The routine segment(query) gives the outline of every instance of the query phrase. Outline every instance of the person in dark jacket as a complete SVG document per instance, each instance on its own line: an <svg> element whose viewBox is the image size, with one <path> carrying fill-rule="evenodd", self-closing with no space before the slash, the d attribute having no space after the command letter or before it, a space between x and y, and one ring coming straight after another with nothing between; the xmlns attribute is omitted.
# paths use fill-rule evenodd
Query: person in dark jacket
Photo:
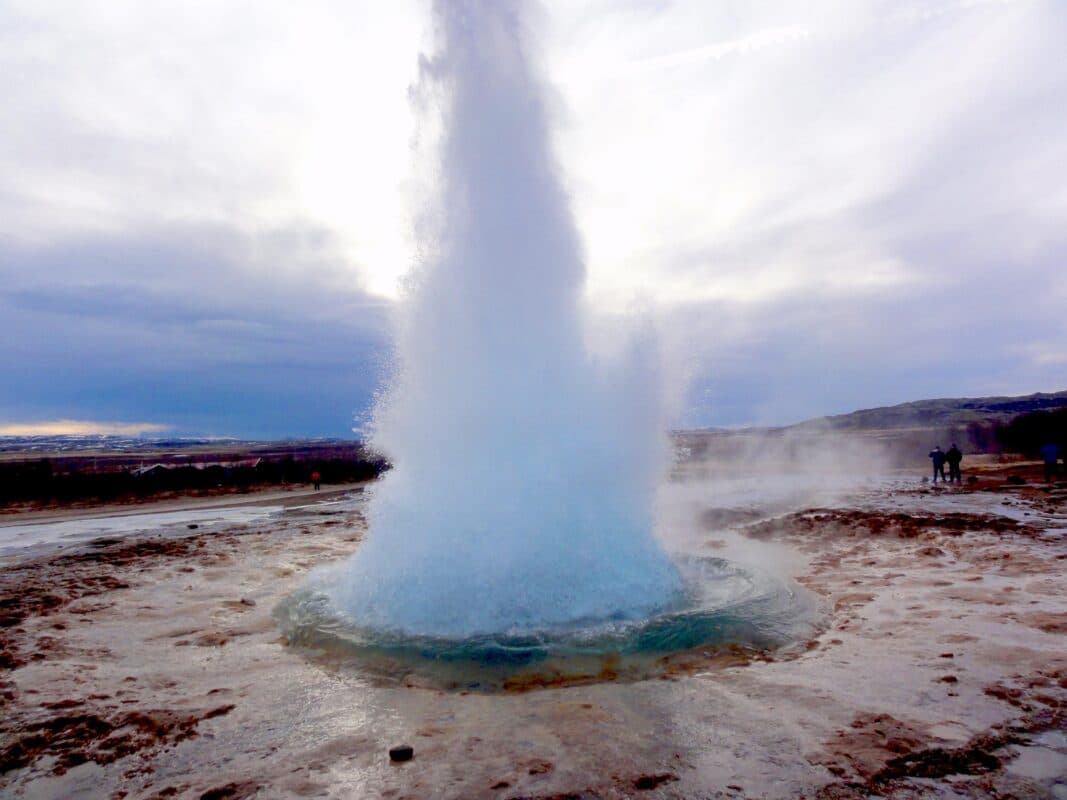
<svg viewBox="0 0 1067 800"><path fill-rule="evenodd" d="M931 458L933 466L933 482L936 484L939 474L943 482L946 480L944 469L945 457L945 453L941 450L940 446L937 446L927 455Z"/></svg>
<svg viewBox="0 0 1067 800"><path fill-rule="evenodd" d="M950 448L945 455L945 460L948 464L949 468L949 482L954 481L958 483L962 483L960 465L962 458L962 453L954 442L953 442Z"/></svg>
<svg viewBox="0 0 1067 800"><path fill-rule="evenodd" d="M1059 448L1056 444L1050 443L1045 445L1039 450L1044 464L1044 480L1051 481L1055 478L1057 470L1057 462L1059 455Z"/></svg>

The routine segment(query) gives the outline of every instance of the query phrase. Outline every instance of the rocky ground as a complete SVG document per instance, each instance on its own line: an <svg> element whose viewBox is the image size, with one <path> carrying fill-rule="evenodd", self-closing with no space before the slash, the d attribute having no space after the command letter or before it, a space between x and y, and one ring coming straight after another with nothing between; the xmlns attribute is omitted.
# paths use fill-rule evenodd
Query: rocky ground
<svg viewBox="0 0 1067 800"><path fill-rule="evenodd" d="M328 664L288 645L271 612L312 567L354 551L365 532L358 492L346 505L296 508L260 523L213 529L138 533L0 561L0 793L13 797L241 798L245 797L740 798L974 797L1067 798L1067 599L1063 594L1067 547L1067 486L1036 483L1032 466L990 468L976 484L945 490L898 477L831 491L772 491L772 481L742 481L744 492L684 473L668 493L670 546L743 559L785 572L823 600L822 633L779 652L697 655L647 681L619 682L608 672L583 685L543 689L535 681L498 693L450 692L373 679L343 664ZM412 761L391 764L387 750L402 741L415 747Z"/></svg>

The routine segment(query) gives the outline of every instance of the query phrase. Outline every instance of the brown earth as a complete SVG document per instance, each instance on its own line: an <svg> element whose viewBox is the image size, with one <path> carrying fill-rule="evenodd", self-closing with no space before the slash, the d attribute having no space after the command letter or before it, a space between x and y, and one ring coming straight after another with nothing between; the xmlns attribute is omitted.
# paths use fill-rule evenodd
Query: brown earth
<svg viewBox="0 0 1067 800"><path fill-rule="evenodd" d="M340 518L307 512L271 524L167 538L101 539L76 551L3 562L0 577L0 790L11 797L470 797L519 798L726 797L1059 797L1058 764L1067 765L1064 712L1067 695L1067 608L1062 583L1067 520L1059 487L1007 484L1010 465L972 486L944 491L913 483L786 510L703 506L693 514L692 535L710 548L734 547L788 560L797 581L819 596L825 608L824 632L785 651L695 651L673 655L654 681L632 682L615 662L577 680L545 676L517 682L500 694L471 694L375 682L343 665L310 660L280 637L271 612L313 566L340 558L357 547L365 526L358 512ZM406 739L415 745L414 760L391 765L386 749Z"/></svg>

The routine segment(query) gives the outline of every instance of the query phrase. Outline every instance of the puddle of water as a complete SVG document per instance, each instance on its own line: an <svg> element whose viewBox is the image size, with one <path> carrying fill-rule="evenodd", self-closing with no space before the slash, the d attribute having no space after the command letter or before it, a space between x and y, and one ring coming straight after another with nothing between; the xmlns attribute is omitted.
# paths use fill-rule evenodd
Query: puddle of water
<svg viewBox="0 0 1067 800"><path fill-rule="evenodd" d="M0 552L6 556L25 549L42 549L49 545L65 545L82 543L103 536L126 536L148 532L157 532L187 527L194 524L200 527L219 527L252 523L264 520L280 511L280 507L261 506L257 507L235 507L216 509L192 509L166 512L129 514L81 519L71 519L0 527Z"/></svg>
<svg viewBox="0 0 1067 800"><path fill-rule="evenodd" d="M271 519L343 515L358 511L364 503L362 491L358 490L338 499L315 501L298 506L266 505L229 505L212 508L192 508L167 511L122 511L115 514L16 524L0 524L0 556L30 556L44 553L54 548L80 544L102 537L124 537L150 533L156 534L183 533L193 524L199 529L221 529L236 526L268 523Z"/></svg>
<svg viewBox="0 0 1067 800"><path fill-rule="evenodd" d="M1059 749L1055 749L1051 746L1043 746L1043 736L1035 737L1034 746L1018 746L1014 748L1018 755L1005 766L1008 772L1033 780L1042 781L1067 776L1067 740L1067 736L1056 734L1060 738Z"/></svg>

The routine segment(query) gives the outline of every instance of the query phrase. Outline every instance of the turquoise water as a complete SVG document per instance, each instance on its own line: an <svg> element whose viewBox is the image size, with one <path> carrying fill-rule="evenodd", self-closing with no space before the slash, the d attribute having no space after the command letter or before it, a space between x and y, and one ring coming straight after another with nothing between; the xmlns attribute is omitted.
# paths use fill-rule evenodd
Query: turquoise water
<svg viewBox="0 0 1067 800"><path fill-rule="evenodd" d="M558 627L512 631L455 639L412 635L362 626L333 604L327 591L305 587L275 608L275 618L294 648L330 667L357 670L373 681L450 689L491 691L521 682L550 685L601 680L636 680L655 676L670 668L673 655L697 652L710 657L730 649L771 651L810 636L817 628L820 614L816 600L808 592L759 570L716 558L685 557L676 562L684 585L670 606L644 619L615 618L591 620Z"/></svg>

